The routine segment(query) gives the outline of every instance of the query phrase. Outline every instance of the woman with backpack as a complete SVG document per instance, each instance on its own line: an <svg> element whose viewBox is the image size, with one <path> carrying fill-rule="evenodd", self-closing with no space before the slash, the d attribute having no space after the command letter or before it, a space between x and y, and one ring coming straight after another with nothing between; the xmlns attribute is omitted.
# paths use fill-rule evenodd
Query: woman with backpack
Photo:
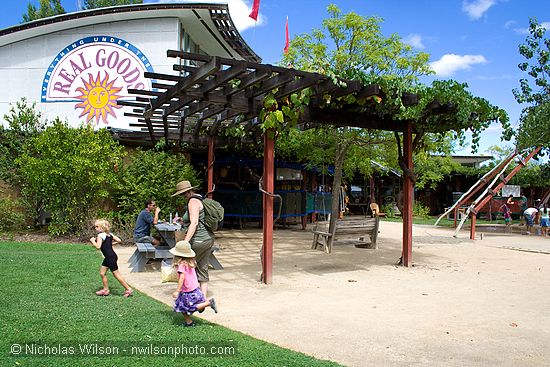
<svg viewBox="0 0 550 367"><path fill-rule="evenodd" d="M176 196L181 195L185 197L188 203L187 210L183 216L174 218L174 222L181 222L182 226L186 231L184 240L190 242L192 250L196 253L195 258L197 264L196 269L198 279L202 293L206 296L208 288L210 256L214 242L214 234L208 230L204 223L205 219L205 213L202 196L194 192L194 188L189 181L181 181L176 186L176 192L171 196Z"/></svg>

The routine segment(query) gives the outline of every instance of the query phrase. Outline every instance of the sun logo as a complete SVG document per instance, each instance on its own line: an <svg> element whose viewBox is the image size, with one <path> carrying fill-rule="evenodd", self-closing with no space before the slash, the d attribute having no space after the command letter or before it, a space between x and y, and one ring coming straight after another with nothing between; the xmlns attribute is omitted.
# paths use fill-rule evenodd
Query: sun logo
<svg viewBox="0 0 550 367"><path fill-rule="evenodd" d="M108 124L107 119L108 115L112 115L116 119L116 115L113 109L114 108L118 109L122 107L116 104L116 100L122 96L116 94L123 89L114 86L116 79L109 83L109 74L107 73L102 81L100 77L100 72L98 72L95 81L90 73L88 83L81 77L84 87L78 87L77 91L81 93L77 98L83 101L75 105L75 109L83 109L83 110L79 117L86 115L86 121L91 122L95 117L95 125L99 124L100 117L104 124Z"/></svg>

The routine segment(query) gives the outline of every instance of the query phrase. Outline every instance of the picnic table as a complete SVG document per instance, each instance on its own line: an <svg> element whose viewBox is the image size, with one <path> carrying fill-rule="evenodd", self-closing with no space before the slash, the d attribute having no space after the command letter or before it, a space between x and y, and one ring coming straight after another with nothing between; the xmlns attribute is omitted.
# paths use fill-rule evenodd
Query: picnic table
<svg viewBox="0 0 550 367"><path fill-rule="evenodd" d="M174 247L176 243L175 232L181 230L181 225L177 224L165 222L160 222L154 226L157 230L157 231L164 241L170 248Z"/></svg>
<svg viewBox="0 0 550 367"><path fill-rule="evenodd" d="M166 245L160 245L156 247L149 243L136 243L136 249L128 261L130 263L129 267L132 268L131 272L142 272L148 260L155 259L171 259L175 256L168 251L176 245L176 237L175 233L181 229L181 225L165 222L160 222L154 226ZM213 246L210 256L210 265L215 270L220 270L224 268L213 253L219 250L218 246Z"/></svg>

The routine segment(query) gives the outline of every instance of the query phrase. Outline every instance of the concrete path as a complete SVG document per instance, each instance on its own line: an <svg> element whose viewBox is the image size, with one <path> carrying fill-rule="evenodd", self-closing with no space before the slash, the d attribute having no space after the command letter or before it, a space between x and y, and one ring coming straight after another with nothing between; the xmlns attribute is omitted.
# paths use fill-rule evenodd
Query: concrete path
<svg viewBox="0 0 550 367"><path fill-rule="evenodd" d="M452 237L453 230L422 226L413 226L413 266L409 268L394 266L401 254L402 224L382 221L378 250L356 248L348 241L337 242L331 255L310 248L313 234L299 230L275 230L273 284L267 286L259 283L261 268L259 255L262 242L260 230L226 231L218 232L217 244L223 249L216 255L226 269L212 272L209 295L216 297L220 313L206 312L200 316L210 321L284 347L349 366L550 366L550 254L550 239L516 234L504 235L485 233L482 240L470 241L466 230L457 238ZM159 263L151 265L143 273L130 273L124 265L134 248L118 248L121 271L132 286L165 303L172 304L171 292L176 288L174 283L160 283Z"/></svg>

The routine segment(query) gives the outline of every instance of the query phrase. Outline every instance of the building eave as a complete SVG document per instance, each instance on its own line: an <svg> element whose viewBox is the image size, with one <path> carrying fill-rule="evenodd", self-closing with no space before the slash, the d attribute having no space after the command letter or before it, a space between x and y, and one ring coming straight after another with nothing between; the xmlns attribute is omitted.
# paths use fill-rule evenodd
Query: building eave
<svg viewBox="0 0 550 367"><path fill-rule="evenodd" d="M0 47L35 37L81 27L111 22L153 18L179 18L186 27L192 38L202 47L204 51L214 56L219 56L255 62L261 62L261 58L248 46L237 30L230 16L227 4L219 3L188 2L184 3L163 3L128 5L103 8L76 12L59 15L21 24L0 30Z"/></svg>

